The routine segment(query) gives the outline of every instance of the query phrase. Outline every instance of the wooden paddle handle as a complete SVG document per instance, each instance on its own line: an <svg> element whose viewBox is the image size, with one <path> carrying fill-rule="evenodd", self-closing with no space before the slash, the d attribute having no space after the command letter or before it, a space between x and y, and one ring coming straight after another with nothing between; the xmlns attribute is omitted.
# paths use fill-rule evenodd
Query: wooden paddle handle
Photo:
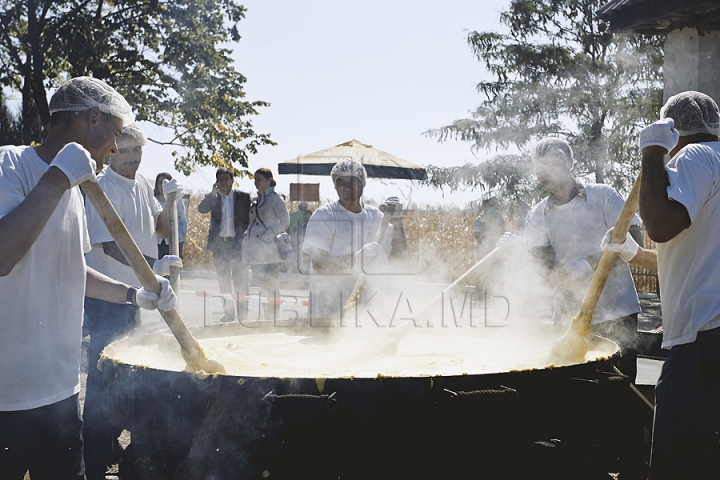
<svg viewBox="0 0 720 480"><path fill-rule="evenodd" d="M179 256L179 240L178 225L177 192L171 192L166 195L166 202L169 202L168 206L169 226L169 234L168 238L169 248L169 254L172 255ZM180 268L172 266L170 268L170 276L169 281L179 300L180 296Z"/></svg>
<svg viewBox="0 0 720 480"><path fill-rule="evenodd" d="M597 303L616 260L618 253L605 250L603 254L581 305L580 314L575 317L584 324L573 326L579 331L585 333L589 333L591 323ZM638 176L615 224L611 238L611 243L624 243L629 229L639 205L640 176Z"/></svg>
<svg viewBox="0 0 720 480"><path fill-rule="evenodd" d="M87 197L95 208L108 229L118 247L125 257L144 289L159 295L161 287L156 276L107 197L101 187L95 182L85 181L81 185ZM177 310L173 308L167 312L157 309L180 345L184 355L194 358L201 352L200 346L185 325Z"/></svg>
<svg viewBox="0 0 720 480"><path fill-rule="evenodd" d="M451 284L446 287L425 306L419 311L418 320L422 323L436 308L442 304L444 298L454 294L458 288L465 286L466 283L474 279L487 271L489 267L493 265L495 261L503 256L503 249L497 247L489 253L463 274L459 277Z"/></svg>

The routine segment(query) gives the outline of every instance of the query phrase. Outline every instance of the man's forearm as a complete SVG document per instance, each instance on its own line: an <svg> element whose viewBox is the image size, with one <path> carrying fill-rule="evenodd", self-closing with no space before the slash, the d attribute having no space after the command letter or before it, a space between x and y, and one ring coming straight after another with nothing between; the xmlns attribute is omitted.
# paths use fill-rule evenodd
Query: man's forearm
<svg viewBox="0 0 720 480"><path fill-rule="evenodd" d="M156 220L156 236L159 238L168 238L169 234L169 208L170 202L166 201L162 211Z"/></svg>
<svg viewBox="0 0 720 480"><path fill-rule="evenodd" d="M25 256L40 235L56 208L60 200L69 187L67 176L58 168L52 167L43 175L38 183L15 209L0 219L0 276L8 275L19 261Z"/></svg>
<svg viewBox="0 0 720 480"><path fill-rule="evenodd" d="M318 251L311 254L311 259L314 270L318 273L328 274L343 273L347 273L352 268L353 255L336 256L332 256L327 252Z"/></svg>
<svg viewBox="0 0 720 480"><path fill-rule="evenodd" d="M86 277L86 283L85 296L98 299L113 303L122 304L126 302L126 298L129 286L121 282L112 279L88 267Z"/></svg>
<svg viewBox="0 0 720 480"><path fill-rule="evenodd" d="M102 242L103 252L117 261L127 266L131 266L127 260L124 255L115 242ZM151 268L157 260L156 258L153 258L146 255L143 255Z"/></svg>
<svg viewBox="0 0 720 480"><path fill-rule="evenodd" d="M663 163L665 148L653 146L642 149L642 172L639 201L640 214L650 238L656 242L665 242L673 238L684 229L690 226L690 219L687 211L683 205L670 199L667 194L667 188L669 184L668 176Z"/></svg>
<svg viewBox="0 0 720 480"><path fill-rule="evenodd" d="M646 269L654 273L658 273L657 258L657 252L652 250L648 250L641 248L639 248L637 253L630 263Z"/></svg>

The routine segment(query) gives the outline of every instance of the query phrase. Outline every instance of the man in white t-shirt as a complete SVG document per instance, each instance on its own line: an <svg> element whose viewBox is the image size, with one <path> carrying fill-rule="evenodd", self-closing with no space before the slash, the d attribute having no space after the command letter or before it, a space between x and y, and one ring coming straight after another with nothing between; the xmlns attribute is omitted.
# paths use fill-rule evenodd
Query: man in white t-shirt
<svg viewBox="0 0 720 480"><path fill-rule="evenodd" d="M97 180L142 253L158 275L168 275L170 266L182 267L182 262L178 256L168 255L157 261L157 239L167 237L169 232L168 201L162 208L154 195L154 188L146 178L137 172L142 159L142 150L147 141L145 134L135 123L125 126L117 140L117 151L108 156L109 165L97 176ZM101 371L95 368L102 350L116 338L127 334L140 324L140 311L131 305L121 305L88 297L85 302L85 325L90 335L87 354L89 364L84 409L85 462L88 479L100 478L111 464L116 463L121 449L117 440L123 426L112 424L101 401L102 395ZM92 249L86 256L88 266L109 277L133 285L139 285L139 281L94 207L88 203L86 208L88 227ZM164 193L178 192L181 188L175 179L163 182Z"/></svg>
<svg viewBox="0 0 720 480"><path fill-rule="evenodd" d="M304 252L310 255L312 272L310 285L309 314L311 325L313 321L338 317L354 288L360 268L369 273L374 257L390 250L391 235L386 234L383 240L383 247L373 241L382 221L383 215L378 208L363 203L361 199L367 175L363 165L351 159L346 159L338 162L330 173L340 200L317 209L310 218L305 235Z"/></svg>
<svg viewBox="0 0 720 480"><path fill-rule="evenodd" d="M660 113L661 120L647 127L641 132L642 172L640 195L640 212L650 237L656 242L663 317L663 347L670 349L655 390L656 402L651 464L652 479L720 478L720 141L720 112L713 98L699 92L687 91L669 98ZM664 159L668 152L671 158L665 167Z"/></svg>
<svg viewBox="0 0 720 480"><path fill-rule="evenodd" d="M525 245L533 257L541 259L551 273L548 278L555 291L553 320L560 325L568 325L572 317L577 314L595 269L602 255L601 241L609 228L613 227L625 202L612 187L601 184L580 184L572 175L574 156L569 143L562 139L551 137L540 141L534 146L533 159L537 179L549 195L533 207L527 215L524 233ZM640 306L629 266L619 258L612 270L598 302L592 325L592 332L611 339L619 344L622 350L620 368L634 383L637 371L637 316ZM640 220L636 217L631 228L634 237L641 241L638 225Z"/></svg>
<svg viewBox="0 0 720 480"><path fill-rule="evenodd" d="M123 97L105 83L89 77L78 77L63 83L50 100L51 127L47 138L37 147L0 147L0 296L2 333L0 339L0 479L22 480L29 469L32 478L84 479L82 423L79 398L83 303L84 295L119 304L131 303L146 308L172 309L176 299L166 279L159 279L163 288L160 297L109 278L86 266L84 256L90 247L81 192L76 186L85 181L95 181L96 162L100 165L107 154L116 150L115 138L126 123L132 122L132 110Z"/></svg>

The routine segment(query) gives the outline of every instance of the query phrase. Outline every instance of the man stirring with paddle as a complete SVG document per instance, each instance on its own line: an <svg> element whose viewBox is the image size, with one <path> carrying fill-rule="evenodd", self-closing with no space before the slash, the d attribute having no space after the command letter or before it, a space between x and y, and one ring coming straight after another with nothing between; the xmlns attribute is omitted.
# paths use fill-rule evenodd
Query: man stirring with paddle
<svg viewBox="0 0 720 480"><path fill-rule="evenodd" d="M313 214L308 222L303 250L311 257L312 272L310 289L309 314L311 325L314 320L338 317L354 288L359 271L366 272L377 256L386 256L390 249L391 234L384 234L382 247L374 239L383 219L383 214L378 208L363 203L361 199L366 182L367 174L362 164L352 159L343 159L332 168L331 176L340 200L318 208Z"/></svg>
<svg viewBox="0 0 720 480"><path fill-rule="evenodd" d="M670 349L655 389L656 399L651 461L651 476L654 480L720 478L720 141L720 111L714 99L700 92L688 91L669 98L661 110L660 120L641 131L642 175L640 194L640 213L651 239L656 240L660 288L662 292L663 347ZM664 165L667 154L672 158Z"/></svg>
<svg viewBox="0 0 720 480"><path fill-rule="evenodd" d="M104 82L88 77L78 77L68 81L59 88L50 100L51 127L46 140L37 147L9 146L0 148L0 296L2 332L0 336L0 463L0 478L22 480L28 469L33 479L84 479L82 423L79 400L83 302L84 295L119 304L131 303L142 308L171 310L177 301L167 279L157 278L162 287L160 296L111 279L86 266L84 256L90 247L81 192L76 186L85 181L95 181L96 164L101 165L107 154L117 152L115 140L125 124L133 122L132 110L123 97Z"/></svg>
<svg viewBox="0 0 720 480"><path fill-rule="evenodd" d="M568 142L559 138L551 137L539 141L534 147L532 157L538 182L549 195L532 208L526 218L524 239L506 233L498 242L498 246L519 242L550 269L549 280L555 290L554 313L553 318L556 324L567 325L577 311L602 254L601 241L608 229L616 223L624 204L622 197L610 187L602 184L582 184L573 177L572 170L574 162L573 152ZM592 332L616 341L622 350L620 369L634 383L637 371L637 316L640 306L629 266L619 259L611 272L593 317ZM629 232L641 241L637 216Z"/></svg>

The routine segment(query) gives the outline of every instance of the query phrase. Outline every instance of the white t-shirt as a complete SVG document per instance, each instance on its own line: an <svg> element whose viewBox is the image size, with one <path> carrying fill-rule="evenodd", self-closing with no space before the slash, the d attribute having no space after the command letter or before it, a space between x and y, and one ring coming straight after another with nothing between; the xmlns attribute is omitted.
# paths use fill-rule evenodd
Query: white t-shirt
<svg viewBox="0 0 720 480"><path fill-rule="evenodd" d="M98 176L98 184L102 187L113 206L140 250L145 255L152 258L158 257L155 221L162 211L162 207L154 196L153 187L142 175L136 174L135 180L128 179L116 173L111 168L107 167ZM114 242L113 238L94 207L88 203L87 208L88 228L93 249L87 254L87 264L94 269L116 280L132 285L140 285L139 281L130 267L123 264L103 252L102 242Z"/></svg>
<svg viewBox="0 0 720 480"><path fill-rule="evenodd" d="M347 256L360 250L365 244L373 242L376 233L382 222L383 214L378 208L366 204L360 213L350 212L340 205L339 200L316 209L308 221L303 248L306 253L310 253L313 247L327 252L332 256ZM358 275L352 271L353 265L348 265L348 272L344 274L319 274L313 271L310 282L310 317L315 318L328 318L338 315L354 287ZM391 232L389 226L383 242L386 251L390 250Z"/></svg>
<svg viewBox="0 0 720 480"><path fill-rule="evenodd" d="M663 335L663 348L695 341L698 331L720 327L720 142L687 145L675 155L666 167L670 185L667 189L668 197L684 205L691 219L691 225L669 241L657 244L660 289L662 293Z"/></svg>
<svg viewBox="0 0 720 480"><path fill-rule="evenodd" d="M528 248L550 245L554 248L556 265L562 266L569 261L583 259L601 251L600 243L608 229L614 227L624 204L622 197L611 187L601 184L584 185L586 197L578 195L566 204L549 206L547 197L533 207L526 218L524 234ZM620 318L641 311L630 269L626 263L613 268L597 304L596 312L593 318L594 323ZM576 285L576 291L570 294L581 301L589 285L590 275L586 282ZM567 313L571 317L579 311L580 303L567 308ZM560 323L566 324L570 318L555 318ZM632 223L636 225L641 222L636 216Z"/></svg>
<svg viewBox="0 0 720 480"><path fill-rule="evenodd" d="M0 411L28 410L58 402L79 392L83 311L83 302L86 278L85 252L90 249L82 196L79 188L73 188L64 193L56 209L33 245L8 276L0 277ZM35 152L32 147L0 147L0 217L7 215L25 199L49 167ZM77 144L69 144L59 155L85 154Z"/></svg>
<svg viewBox="0 0 720 480"><path fill-rule="evenodd" d="M235 194L231 190L230 194L226 195L220 191L220 195L222 206L221 229L219 233L219 237L226 238L235 237L234 214L234 202Z"/></svg>

